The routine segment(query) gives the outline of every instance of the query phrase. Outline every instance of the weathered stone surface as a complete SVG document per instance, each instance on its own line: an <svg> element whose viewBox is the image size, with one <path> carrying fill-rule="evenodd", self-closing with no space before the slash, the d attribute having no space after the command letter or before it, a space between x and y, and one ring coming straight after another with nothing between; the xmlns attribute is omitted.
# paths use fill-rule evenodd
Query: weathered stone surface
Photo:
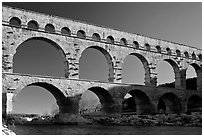
<svg viewBox="0 0 204 137"><path fill-rule="evenodd" d="M60 109L60 112L66 114L64 115L74 114L78 115L78 105L80 98L84 91L90 90L97 94L100 99L104 113L121 113L122 103L125 95L131 90L137 103L137 108L139 113L154 113L158 111L158 109L160 98L165 102L168 113L182 112L186 112L187 110L188 99L194 95L201 98L202 82L202 68L201 70L202 62L201 58L202 50L181 44L166 41L129 33L76 21L48 15L3 6L2 17L2 67L3 75L2 92L4 96L2 106L3 110L3 114L12 112L12 104L15 99L15 96L24 88L29 85L34 85L42 87L46 89L53 94L56 99ZM18 48L21 44L27 41L36 39L48 42L56 48L64 60L64 66L65 74L64 78L18 74L13 74L13 61ZM109 77L107 82L83 80L79 80L79 61L82 54L87 48L93 48L98 50L103 53L107 60L109 68ZM139 85L129 85L122 82L122 65L125 58L130 54L139 58L143 64L145 72L145 86ZM175 74L175 89L170 88L156 87L157 81L157 64L165 60L173 67ZM186 71L189 65L191 65L195 68L197 75L197 91L193 90L186 90ZM34 29L28 28L28 24L32 19L38 23L38 30ZM51 33L45 31L46 24L51 24L55 27L55 32ZM19 26L12 25L9 20L14 18L12 17L18 18L20 23ZM71 32L69 36L61 33L61 29L68 26ZM85 32L85 38L81 38L77 37L77 33L80 29ZM98 41L91 38L94 33L96 33L102 38ZM107 36L112 36L115 42L111 44L107 42ZM127 43L123 44L119 43L121 39L125 39ZM137 47L132 43L138 42ZM189 52L187 57L185 52ZM176 109L172 108L176 105Z"/></svg>

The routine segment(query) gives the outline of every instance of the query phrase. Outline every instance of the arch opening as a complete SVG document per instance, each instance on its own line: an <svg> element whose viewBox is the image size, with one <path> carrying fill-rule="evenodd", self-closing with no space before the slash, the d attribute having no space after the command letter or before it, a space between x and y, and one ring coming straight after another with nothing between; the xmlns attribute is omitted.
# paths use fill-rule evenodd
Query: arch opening
<svg viewBox="0 0 204 137"><path fill-rule="evenodd" d="M108 92L108 91L103 88L99 87L91 87L86 91L84 92L80 101L80 113L83 114L90 114L101 115L103 113L110 113L114 112L114 108L113 110L112 106L114 102L111 95Z"/></svg>
<svg viewBox="0 0 204 137"><path fill-rule="evenodd" d="M187 86L186 87L187 89L198 90L202 90L202 69L198 64L194 63L193 63L191 64L190 64L186 72L186 80L187 78L186 83ZM191 84L188 84L189 83Z"/></svg>
<svg viewBox="0 0 204 137"><path fill-rule="evenodd" d="M112 58L108 52L104 49L100 47L96 46L91 46L83 51L80 58L79 63L79 78L82 79L98 80L103 81L108 81L113 82L114 78L114 74Z"/></svg>
<svg viewBox="0 0 204 137"><path fill-rule="evenodd" d="M77 33L77 37L84 39L86 38L86 34L85 31L81 30L78 30Z"/></svg>
<svg viewBox="0 0 204 137"><path fill-rule="evenodd" d="M108 42L106 43L113 44L114 44L114 38L112 36L108 36L106 41Z"/></svg>
<svg viewBox="0 0 204 137"><path fill-rule="evenodd" d="M136 84L136 83L139 84L144 85L148 83L149 82L148 79L150 76L150 71L149 69L147 60L141 55L137 53L133 53L131 54L130 54L124 59L122 67L122 81L123 83Z"/></svg>
<svg viewBox="0 0 204 137"><path fill-rule="evenodd" d="M176 86L180 86L178 85L180 82L179 75L180 75L178 66L173 60L169 59L164 59L164 60L158 63L157 66L157 84L158 86L167 87L175 88Z"/></svg>
<svg viewBox="0 0 204 137"><path fill-rule="evenodd" d="M43 75L61 77L68 77L69 75L69 68L64 51L61 48L61 47L54 42L48 39L40 37L34 37L36 38L31 38L25 41L18 46L14 55L13 60L13 72L16 73L21 73L39 75Z"/></svg>
<svg viewBox="0 0 204 137"><path fill-rule="evenodd" d="M33 20L32 20L28 22L28 27L29 29L38 30L39 26L37 22Z"/></svg>
<svg viewBox="0 0 204 137"><path fill-rule="evenodd" d="M180 102L178 98L175 94L171 93L166 93L160 97L158 102L158 106L157 109L159 113L181 113L182 110Z"/></svg>
<svg viewBox="0 0 204 137"><path fill-rule="evenodd" d="M180 50L176 50L176 54L178 58L179 56L180 58L181 54Z"/></svg>
<svg viewBox="0 0 204 137"><path fill-rule="evenodd" d="M167 54L170 55L171 55L171 51L170 48L166 48Z"/></svg>
<svg viewBox="0 0 204 137"><path fill-rule="evenodd" d="M123 46L127 45L127 40L125 38L121 38L120 41L120 45L125 45Z"/></svg>
<svg viewBox="0 0 204 137"><path fill-rule="evenodd" d="M188 58L189 58L189 55L187 51L185 51L184 54L185 57Z"/></svg>
<svg viewBox="0 0 204 137"><path fill-rule="evenodd" d="M157 47L156 45L157 53L161 53L161 48L159 45Z"/></svg>
<svg viewBox="0 0 204 137"><path fill-rule="evenodd" d="M40 82L36 82L38 83L33 83L28 85L18 92L17 96L15 96L15 101L13 105L13 108L12 113L17 114L26 114L45 115L52 115L52 116L59 113L59 108L58 104L62 104L62 103L65 98L63 94L59 89L52 85L48 83Z"/></svg>
<svg viewBox="0 0 204 137"><path fill-rule="evenodd" d="M198 57L201 62L202 60L202 54L199 54Z"/></svg>
<svg viewBox="0 0 204 137"><path fill-rule="evenodd" d="M132 114L136 113L136 103L134 98L128 93L127 93L123 102L122 103L122 112L123 114L128 113L134 113ZM126 97L127 96L129 97Z"/></svg>
<svg viewBox="0 0 204 137"><path fill-rule="evenodd" d="M50 33L54 33L55 31L55 27L51 24L47 24L45 27L45 31Z"/></svg>
<svg viewBox="0 0 204 137"><path fill-rule="evenodd" d="M197 66L192 64L193 65L189 65L186 71L186 89L196 90L197 88L197 78L196 69L198 69Z"/></svg>
<svg viewBox="0 0 204 137"><path fill-rule="evenodd" d="M94 33L92 36L92 39L96 41L100 41L101 39L100 35L98 33Z"/></svg>
<svg viewBox="0 0 204 137"><path fill-rule="evenodd" d="M71 32L69 28L65 27L64 27L61 29L61 33L65 35L70 36L71 34Z"/></svg>
<svg viewBox="0 0 204 137"><path fill-rule="evenodd" d="M187 105L187 110L188 114L190 112L202 112L202 98L196 95L192 95L188 100Z"/></svg>
<svg viewBox="0 0 204 137"><path fill-rule="evenodd" d="M150 51L151 49L150 45L147 43L145 45L145 49L146 51Z"/></svg>
<svg viewBox="0 0 204 137"><path fill-rule="evenodd" d="M133 42L133 47L137 49L139 49L139 43L136 41Z"/></svg>
<svg viewBox="0 0 204 137"><path fill-rule="evenodd" d="M195 60L196 60L196 56L194 52L192 54L192 59Z"/></svg>
<svg viewBox="0 0 204 137"><path fill-rule="evenodd" d="M122 103L122 113L126 113L139 114L149 114L153 111L151 102L150 102L149 98L143 91L139 90L132 90L127 93L129 94L126 94L124 101Z"/></svg>
<svg viewBox="0 0 204 137"><path fill-rule="evenodd" d="M9 25L20 27L21 25L21 20L17 17L12 17L9 21Z"/></svg>

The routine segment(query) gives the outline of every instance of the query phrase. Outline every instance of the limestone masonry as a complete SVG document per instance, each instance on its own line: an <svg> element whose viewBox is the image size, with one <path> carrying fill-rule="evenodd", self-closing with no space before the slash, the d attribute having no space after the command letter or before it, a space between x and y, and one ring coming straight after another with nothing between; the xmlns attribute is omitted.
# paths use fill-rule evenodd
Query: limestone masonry
<svg viewBox="0 0 204 137"><path fill-rule="evenodd" d="M2 107L4 115L12 112L12 107L15 97L21 90L27 86L34 85L40 86L51 92L56 99L60 109L61 118L65 120L70 115L79 115L79 102L81 94L89 89L95 93L99 98L102 105L102 111L106 114L122 114L122 103L124 100L124 96L128 93L132 95L135 101L138 114L149 113L157 113L161 108L160 103L164 102L166 113L178 113L192 111L201 107L201 103L202 77L202 50L181 44L166 41L115 30L68 19L14 8L3 6L2 19L2 52L3 89L2 93L3 99ZM13 59L18 48L23 42L36 39L51 43L59 52L64 60L65 78L46 76L41 76L26 74L13 73ZM93 48L98 50L103 53L107 60L109 68L109 78L107 82L88 80L83 80L79 79L79 62L82 52L88 48ZM145 85L133 85L122 83L122 65L125 57L131 54L139 58L143 64L145 72ZM173 67L175 75L175 88L156 87L157 83L157 64L162 61L167 61ZM197 90L186 90L186 71L189 65L193 66L197 74Z"/></svg>

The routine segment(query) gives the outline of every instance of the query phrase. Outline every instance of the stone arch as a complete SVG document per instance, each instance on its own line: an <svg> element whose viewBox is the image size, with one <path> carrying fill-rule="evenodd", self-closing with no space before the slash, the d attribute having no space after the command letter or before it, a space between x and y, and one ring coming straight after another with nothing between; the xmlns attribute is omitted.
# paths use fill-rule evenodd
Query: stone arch
<svg viewBox="0 0 204 137"><path fill-rule="evenodd" d="M92 39L96 41L100 41L101 39L100 35L98 33L94 33L92 36Z"/></svg>
<svg viewBox="0 0 204 137"><path fill-rule="evenodd" d="M197 76L197 80L196 84L197 90L201 90L202 88L202 69L199 65L195 63L190 63L192 64L188 64L190 65L194 68Z"/></svg>
<svg viewBox="0 0 204 137"><path fill-rule="evenodd" d="M32 21L29 21L27 25L29 29L38 30L39 27L38 23L34 20L30 20Z"/></svg>
<svg viewBox="0 0 204 137"><path fill-rule="evenodd" d="M136 112L137 108L136 110L136 103L133 97L130 97L126 99L122 102L122 113L130 113L128 112L132 113L130 112Z"/></svg>
<svg viewBox="0 0 204 137"><path fill-rule="evenodd" d="M156 47L157 51L157 53L161 53L161 48L158 44Z"/></svg>
<svg viewBox="0 0 204 137"><path fill-rule="evenodd" d="M86 34L85 31L81 30L78 30L77 33L77 37L84 39L86 38Z"/></svg>
<svg viewBox="0 0 204 137"><path fill-rule="evenodd" d="M167 54L170 55L171 55L171 51L170 48L166 48Z"/></svg>
<svg viewBox="0 0 204 137"><path fill-rule="evenodd" d="M189 58L189 55L187 51L185 51L184 54L185 57L188 58Z"/></svg>
<svg viewBox="0 0 204 137"><path fill-rule="evenodd" d="M69 64L66 58L65 52L64 51L58 44L51 40L47 38L41 37L34 37L30 38L24 41L20 44L17 46L15 51L16 51L13 56L12 63L13 61L13 67L14 65L15 61L14 63L15 56L18 51L18 48L24 43L31 40L41 40L49 43L56 48L63 60L64 64L65 77L68 78L69 76Z"/></svg>
<svg viewBox="0 0 204 137"><path fill-rule="evenodd" d="M174 60L170 59L165 59L162 61L165 61L169 63L172 67L175 75L175 86L176 88L181 86L181 81L179 67L178 65ZM158 69L157 72L158 74Z"/></svg>
<svg viewBox="0 0 204 137"><path fill-rule="evenodd" d="M195 60L196 60L196 56L194 52L192 54L192 59Z"/></svg>
<svg viewBox="0 0 204 137"><path fill-rule="evenodd" d="M106 41L108 42L106 43L113 44L114 44L114 38L112 36L108 36Z"/></svg>
<svg viewBox="0 0 204 137"><path fill-rule="evenodd" d="M79 62L82 56L83 52L85 52L86 49L88 49L92 48L97 50L101 52L105 57L107 61L109 69L108 72L109 70L108 75L108 80L109 82L113 82L114 78L114 67L113 63L112 58L108 51L107 51L101 47L97 46L91 46L87 48L83 51L82 52L79 59Z"/></svg>
<svg viewBox="0 0 204 137"><path fill-rule="evenodd" d="M179 51L177 48L176 53L177 57L180 57L181 55L180 49Z"/></svg>
<svg viewBox="0 0 204 137"><path fill-rule="evenodd" d="M53 33L55 32L55 27L51 24L46 24L45 29L46 32Z"/></svg>
<svg viewBox="0 0 204 137"><path fill-rule="evenodd" d="M148 85L150 82L150 71L149 64L146 58L142 55L138 53L132 53L128 55L132 55L138 58L142 63L144 68L145 76L145 85ZM124 60L123 61L124 63Z"/></svg>
<svg viewBox="0 0 204 137"><path fill-rule="evenodd" d="M139 114L148 114L152 112L153 111L152 107L153 108L149 98L147 94L144 92L140 90L136 89L132 90L128 92L132 97L132 98L131 100L131 96L128 101L131 101L131 103L134 103L135 101L135 104L130 106L134 107L129 109L133 110L136 110L136 113ZM127 100L128 99L124 100L122 104L125 104L123 103L127 102ZM122 109L124 109L123 107Z"/></svg>
<svg viewBox="0 0 204 137"><path fill-rule="evenodd" d="M202 110L202 98L200 96L196 95L192 95L192 97L191 95L187 102L187 112L201 112Z"/></svg>
<svg viewBox="0 0 204 137"><path fill-rule="evenodd" d="M17 17L12 17L9 21L9 25L16 26L20 27L21 25L21 20Z"/></svg>
<svg viewBox="0 0 204 137"><path fill-rule="evenodd" d="M49 83L43 82L35 82L37 83L32 83L26 86L33 86L31 85L43 87L44 88L50 92L56 99L57 100L57 104L62 104L62 103L65 99L65 98L64 94L59 90L61 89L59 89L55 86Z"/></svg>
<svg viewBox="0 0 204 137"><path fill-rule="evenodd" d="M137 49L139 49L139 43L136 41L133 42L133 47Z"/></svg>
<svg viewBox="0 0 204 137"><path fill-rule="evenodd" d="M194 63L189 64L196 70L194 71L198 71L202 69L201 68L198 64Z"/></svg>
<svg viewBox="0 0 204 137"><path fill-rule="evenodd" d="M97 87L91 87L87 90L89 90L96 94L97 95L99 99L101 104L101 108L102 112L106 113L110 113L114 112L113 107L114 102L112 97L107 90L101 87L95 86Z"/></svg>
<svg viewBox="0 0 204 137"><path fill-rule="evenodd" d="M145 49L146 51L150 51L151 49L150 45L147 43L145 45Z"/></svg>
<svg viewBox="0 0 204 137"><path fill-rule="evenodd" d="M198 54L198 57L201 62L202 60L202 54Z"/></svg>
<svg viewBox="0 0 204 137"><path fill-rule="evenodd" d="M125 38L121 38L120 41L120 45L127 45L127 40Z"/></svg>
<svg viewBox="0 0 204 137"><path fill-rule="evenodd" d="M63 27L61 30L61 34L69 36L71 35L71 32L69 28L67 27Z"/></svg>
<svg viewBox="0 0 204 137"><path fill-rule="evenodd" d="M171 92L167 93L166 93L161 96L158 101L158 105L157 110L159 113L180 113L182 110L181 104L179 98L173 93L169 93Z"/></svg>
<svg viewBox="0 0 204 137"><path fill-rule="evenodd" d="M15 94L12 99L13 101L14 102L15 102L17 95L25 88L31 86L36 86L41 87L45 89L53 95L53 96L56 100L56 102L59 107L59 111L61 112L63 110L60 110L60 106L66 103L65 100L66 102L66 98L63 92L56 86L52 84L47 82L37 81L34 82L30 81L30 82L23 84L25 85L19 85L21 86L17 88L14 94ZM13 104L10 104L10 106L12 111L13 105ZM37 99L36 100L37 102Z"/></svg>

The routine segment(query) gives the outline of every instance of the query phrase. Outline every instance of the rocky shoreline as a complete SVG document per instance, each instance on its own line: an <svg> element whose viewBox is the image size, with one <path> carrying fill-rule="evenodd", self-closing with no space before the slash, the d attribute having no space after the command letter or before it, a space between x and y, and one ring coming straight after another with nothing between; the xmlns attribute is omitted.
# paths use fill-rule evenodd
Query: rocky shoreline
<svg viewBox="0 0 204 137"><path fill-rule="evenodd" d="M190 115L184 114L167 114L149 115L134 115L130 116L112 117L92 117L86 116L86 118L92 121L92 123L100 124L105 125L120 125L129 126L192 126L201 127L202 125L202 114L200 113L194 113Z"/></svg>
<svg viewBox="0 0 204 137"><path fill-rule="evenodd" d="M189 115L187 114L165 114L145 115L124 115L120 116L100 115L83 115L83 120L74 124L92 124L109 125L114 126L112 125L125 126L187 126L202 127L202 113L198 112L196 112ZM60 124L60 123L56 123L55 118L56 117L47 116L43 117L37 117L33 118L25 117L21 117L15 118L17 117L11 117L9 118L9 122L2 122L2 134L8 135L9 134L16 134L8 127L14 127L15 129L15 125L11 126L13 123L16 124L51 124L55 125L56 124ZM67 125L72 124L70 123L61 123Z"/></svg>

